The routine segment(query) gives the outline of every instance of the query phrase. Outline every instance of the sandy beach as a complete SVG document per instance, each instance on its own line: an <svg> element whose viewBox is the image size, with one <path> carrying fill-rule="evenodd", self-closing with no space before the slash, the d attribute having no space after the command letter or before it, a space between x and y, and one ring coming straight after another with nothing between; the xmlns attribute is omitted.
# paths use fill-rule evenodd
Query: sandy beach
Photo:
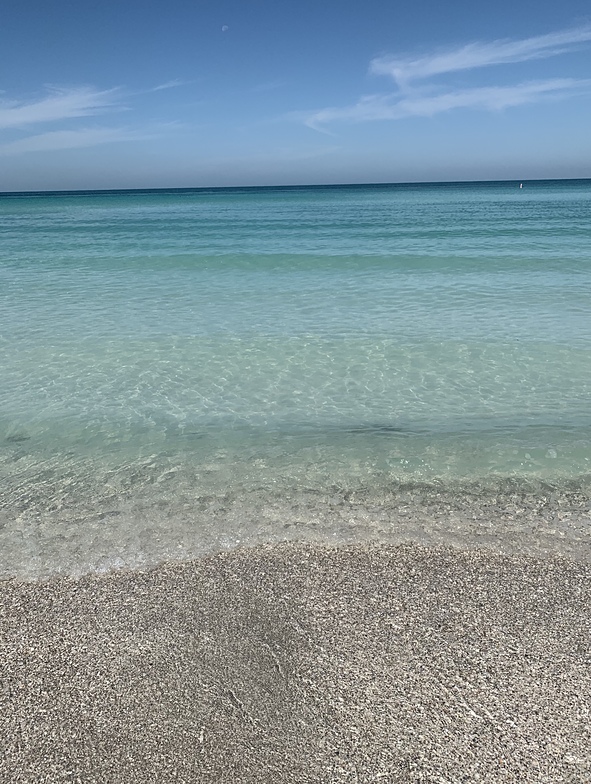
<svg viewBox="0 0 591 784"><path fill-rule="evenodd" d="M340 548L287 544L232 551L155 569L35 582L4 581L1 586L0 693L1 782L298 782L586 782L591 780L591 565L558 558L543 559L413 546L358 545Z"/></svg>

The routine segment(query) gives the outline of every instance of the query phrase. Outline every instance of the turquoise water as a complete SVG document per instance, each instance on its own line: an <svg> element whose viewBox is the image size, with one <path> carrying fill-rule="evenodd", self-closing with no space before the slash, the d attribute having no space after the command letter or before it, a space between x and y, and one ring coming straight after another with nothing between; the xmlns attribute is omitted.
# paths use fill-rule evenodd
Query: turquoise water
<svg viewBox="0 0 591 784"><path fill-rule="evenodd" d="M292 538L337 542L364 539L439 541L587 557L589 551L591 475L591 181L503 183L0 195L0 467L3 492L0 513L0 574L38 575L147 564L233 546Z"/></svg>

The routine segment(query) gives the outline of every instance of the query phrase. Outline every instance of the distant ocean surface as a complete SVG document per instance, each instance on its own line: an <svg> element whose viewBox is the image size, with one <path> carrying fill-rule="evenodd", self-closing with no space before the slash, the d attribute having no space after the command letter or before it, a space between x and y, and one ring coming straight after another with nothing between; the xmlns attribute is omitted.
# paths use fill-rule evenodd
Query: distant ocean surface
<svg viewBox="0 0 591 784"><path fill-rule="evenodd" d="M19 194L0 194L0 574L31 577L152 564L167 558L186 558L227 547L291 539L337 542L364 540L446 542L459 546L591 557L591 180L486 183Z"/></svg>

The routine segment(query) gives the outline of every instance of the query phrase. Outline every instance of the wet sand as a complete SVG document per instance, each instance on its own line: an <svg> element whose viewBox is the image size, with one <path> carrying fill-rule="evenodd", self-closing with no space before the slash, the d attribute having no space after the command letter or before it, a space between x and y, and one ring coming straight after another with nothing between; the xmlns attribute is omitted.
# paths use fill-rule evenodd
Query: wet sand
<svg viewBox="0 0 591 784"><path fill-rule="evenodd" d="M317 782L591 782L591 564L556 558L539 559L415 546L359 545L340 548L287 544L239 550L148 570L34 582L4 581L0 587L0 781L5 782L224 782L270 784Z"/></svg>

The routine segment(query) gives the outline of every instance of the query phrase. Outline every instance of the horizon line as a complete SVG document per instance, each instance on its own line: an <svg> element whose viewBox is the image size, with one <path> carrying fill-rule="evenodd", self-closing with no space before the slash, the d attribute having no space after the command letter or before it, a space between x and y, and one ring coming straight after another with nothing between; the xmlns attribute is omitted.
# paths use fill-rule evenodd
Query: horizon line
<svg viewBox="0 0 591 784"><path fill-rule="evenodd" d="M131 188L92 188L4 191L0 190L0 197L11 196L58 195L84 195L105 193L140 193L177 192L244 190L291 190L313 188L399 187L418 186L481 185L506 184L535 184L553 182L578 182L591 181L591 177L562 177L552 178L500 179L455 180L372 182L317 183L303 184L259 185L178 186Z"/></svg>

